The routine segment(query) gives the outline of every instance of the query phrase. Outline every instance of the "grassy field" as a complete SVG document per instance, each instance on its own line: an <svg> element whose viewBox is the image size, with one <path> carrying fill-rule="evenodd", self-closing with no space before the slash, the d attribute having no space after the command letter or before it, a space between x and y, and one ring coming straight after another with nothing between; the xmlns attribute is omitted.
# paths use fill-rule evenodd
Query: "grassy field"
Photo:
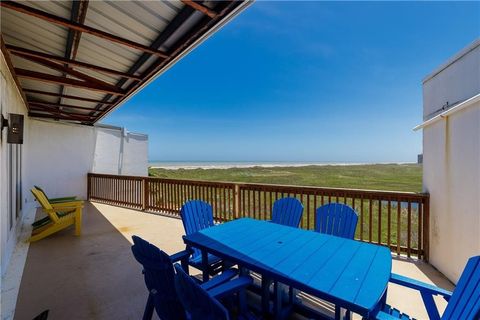
<svg viewBox="0 0 480 320"><path fill-rule="evenodd" d="M149 175L158 177L176 179L259 183L363 189L397 191L422 192L422 166L415 164L376 164L374 165L352 165L344 166L336 165L292 167L274 167L268 168L262 167L219 169L149 169ZM412 203L374 199L331 198L324 196L317 196L308 198L304 197L300 198L305 208L302 223L302 228L313 229L315 208L324 202L344 202L354 208L359 215L359 224L356 231L356 238L395 245L399 243L401 247L407 247L410 242L411 248L419 248L419 207L417 203ZM246 216L262 219L270 219L272 204L276 197L291 196L287 194L275 195L272 201L273 192L264 191L252 191L241 195L240 216ZM233 218L233 208L230 204L227 208L224 203L225 194L218 190L213 197L208 196L203 200L214 203L214 210L224 218L229 219ZM202 198L203 193L199 192L193 198ZM163 200L163 193L159 192L158 199Z"/></svg>
<svg viewBox="0 0 480 320"><path fill-rule="evenodd" d="M338 165L291 167L282 167L266 168L262 167L219 169L179 169L175 170L149 168L150 176L177 179L185 179L218 181L263 183L293 185L332 187L399 191L422 192L422 166L415 164L374 164L372 165L354 165L342 166Z"/></svg>

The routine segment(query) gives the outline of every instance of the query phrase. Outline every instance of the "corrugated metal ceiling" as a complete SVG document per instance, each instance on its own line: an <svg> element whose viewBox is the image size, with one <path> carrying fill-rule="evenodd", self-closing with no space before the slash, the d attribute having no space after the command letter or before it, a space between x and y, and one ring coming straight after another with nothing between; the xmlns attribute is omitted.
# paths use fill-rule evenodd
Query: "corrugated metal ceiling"
<svg viewBox="0 0 480 320"><path fill-rule="evenodd" d="M193 3L189 1L89 1L83 0L77 4L72 1L1 1L1 22L2 50L7 51L26 98L30 116L48 118L91 125L103 117L167 68L213 32L249 5L251 1L197 1ZM84 63L82 67L71 62L67 63L62 58ZM152 54L152 50L164 52L164 56ZM122 91L121 95L108 94L113 90ZM120 44L116 39L126 40ZM90 27L87 33L83 26ZM95 31L104 32L100 36ZM105 68L100 72L97 67ZM74 41L79 38L78 45Z"/></svg>

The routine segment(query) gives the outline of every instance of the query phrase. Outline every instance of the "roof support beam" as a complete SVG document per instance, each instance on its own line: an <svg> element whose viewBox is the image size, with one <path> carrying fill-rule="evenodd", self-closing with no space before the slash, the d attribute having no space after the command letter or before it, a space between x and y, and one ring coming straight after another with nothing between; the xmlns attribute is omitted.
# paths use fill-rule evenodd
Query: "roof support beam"
<svg viewBox="0 0 480 320"><path fill-rule="evenodd" d="M160 34L151 45L153 49L154 48L159 48L186 20L190 18L195 11L192 7L187 6L181 9L181 10L164 30ZM133 73L137 72L151 56L151 55L147 53L143 53L138 59L131 67L128 72ZM127 79L123 78L117 82L116 86L120 88L124 85ZM109 94L103 99L106 101L112 98ZM158 59L154 64L155 65L161 64L162 60ZM99 111L103 104L99 104L96 108L97 111ZM103 109L101 113L105 113L105 110L109 110L112 108L110 107ZM171 59L164 59L163 63L169 60ZM137 85L141 85L141 82L138 82ZM114 103L118 104L119 100ZM144 77L142 73L142 80Z"/></svg>
<svg viewBox="0 0 480 320"><path fill-rule="evenodd" d="M6 47L9 52L14 55L18 54L29 55L27 56L42 58L57 62L79 67L106 74L109 74L126 78L138 80L143 79L139 76L118 71L87 63L65 58L44 53L23 48L11 45L6 44Z"/></svg>
<svg viewBox="0 0 480 320"><path fill-rule="evenodd" d="M81 0L77 1L73 1L75 6L75 2L79 3L78 7L78 12L76 13L76 17L74 17L74 11L72 6L72 20L81 24L84 24L88 7L89 1L90 0ZM70 50L66 50L66 52L71 51L71 55L65 58L70 58L75 61L81 37L81 32L70 29L70 33L73 33L72 40L71 50Z"/></svg>
<svg viewBox="0 0 480 320"><path fill-rule="evenodd" d="M61 64L58 64L42 58L38 58L16 53L16 55L23 58L50 68L64 73L64 75L70 75L82 80L87 81L98 86L105 88L110 88L111 91L117 89L112 85L103 81L87 75L78 71L72 69ZM64 93L59 93L62 94Z"/></svg>
<svg viewBox="0 0 480 320"><path fill-rule="evenodd" d="M81 36L81 32L69 28L65 49L64 56L67 59L75 60ZM89 0L80 0L78 1L72 1L71 17L71 21L77 23L84 24L85 19L88 6ZM58 93L63 94L66 86L61 85ZM61 96L58 100L58 104L62 102ZM67 64L64 64L64 67L71 67ZM63 76L68 76L64 71Z"/></svg>
<svg viewBox="0 0 480 320"><path fill-rule="evenodd" d="M10 1L1 1L0 6L19 12L47 21L51 23L69 28L78 31L90 34L97 37L113 42L132 48L158 56L166 59L168 56L165 52L154 49L148 46L143 45L127 39L122 38L106 32L60 17L48 13L22 4Z"/></svg>
<svg viewBox="0 0 480 320"><path fill-rule="evenodd" d="M96 103L100 103L104 104L109 105L113 104L113 102L105 102L101 100L92 99L83 97L68 95L51 92L42 91L38 90L30 89L25 89L24 87L23 92L27 94L29 93L33 94L37 94L56 97L61 97L65 99L69 99L82 101Z"/></svg>
<svg viewBox="0 0 480 320"><path fill-rule="evenodd" d="M195 1L187 0L181 0L181 2L206 15L213 19L214 18L218 15L218 13L211 9Z"/></svg>
<svg viewBox="0 0 480 320"><path fill-rule="evenodd" d="M94 117L81 113L69 111L68 112L64 111L63 111L61 107L51 106L45 105L41 106L37 105L30 105L30 111L38 111L51 113L55 115L60 115L68 117L73 117L77 119L84 119L90 120Z"/></svg>
<svg viewBox="0 0 480 320"><path fill-rule="evenodd" d="M31 106L42 106L60 108L68 108L82 110L91 111L94 109L90 108L72 105L57 103L51 103L40 101L32 100L30 100L28 101Z"/></svg>
<svg viewBox="0 0 480 320"><path fill-rule="evenodd" d="M21 78L25 78L34 80L39 81L60 84L68 86L75 87L88 90L97 91L111 94L119 96L123 96L124 92L119 89L107 88L102 87L91 83L68 78L59 76L56 76L39 72L19 68L15 68L16 75Z"/></svg>
<svg viewBox="0 0 480 320"><path fill-rule="evenodd" d="M42 118L44 118L56 120L75 121L84 122L91 124L93 120L86 120L83 118L75 116L62 115L56 114L52 112L44 111L42 112L48 112L48 114L42 114L35 112L36 110L35 111L31 111L27 114L31 117ZM42 110L37 110L40 111Z"/></svg>
<svg viewBox="0 0 480 320"><path fill-rule="evenodd" d="M66 112L62 110L62 109L58 107L48 106L37 106L31 105L30 111L36 111L47 112L56 115L60 115L70 117L77 119L81 119L89 121L93 119L94 117L87 115L70 111Z"/></svg>

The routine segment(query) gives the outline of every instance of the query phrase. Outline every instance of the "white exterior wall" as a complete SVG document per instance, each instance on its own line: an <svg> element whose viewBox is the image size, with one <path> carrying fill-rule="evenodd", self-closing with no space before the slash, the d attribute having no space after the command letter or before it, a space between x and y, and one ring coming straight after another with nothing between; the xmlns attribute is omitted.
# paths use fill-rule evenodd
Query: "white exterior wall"
<svg viewBox="0 0 480 320"><path fill-rule="evenodd" d="M29 124L29 134L25 140L29 153L26 163L28 170L26 184L29 188L34 185L41 186L47 193L49 197L59 197L71 195L76 195L82 198L87 198L87 172L144 176L148 175L147 153L148 143L148 136L139 134L128 134L124 137L122 128L115 128L96 126L85 126L30 119ZM124 158L135 158L139 162L122 165ZM33 201L33 196L28 192L26 201ZM129 155L131 149L136 155Z"/></svg>
<svg viewBox="0 0 480 320"><path fill-rule="evenodd" d="M124 142L122 155L123 155L121 164L122 170L122 174L127 175L144 176L148 176L148 136L143 134L133 133L128 133L125 137Z"/></svg>
<svg viewBox="0 0 480 320"><path fill-rule="evenodd" d="M29 122L29 127L28 134L25 139L25 145L29 152L29 156L26 160L26 166L27 174L25 185L28 188L38 185L45 191L49 197L58 197L70 195L76 195L82 198L86 198L86 174L91 171L94 152L94 133L93 128L31 119ZM25 197L25 201L29 202L33 201L33 196L28 189Z"/></svg>
<svg viewBox="0 0 480 320"><path fill-rule="evenodd" d="M143 134L133 133L117 128L101 127L96 127L96 138L94 162L92 172L103 173L129 175L140 176L144 176L148 175L148 136Z"/></svg>
<svg viewBox="0 0 480 320"><path fill-rule="evenodd" d="M452 112L449 116L423 127L423 178L424 190L430 193L430 262L456 284L469 256L480 255L480 102L476 102L457 112ZM439 113L435 112L447 103L451 105L472 97L480 93L480 41L476 41L435 72L425 80L423 85L424 103L424 121Z"/></svg>
<svg viewBox="0 0 480 320"><path fill-rule="evenodd" d="M8 165L11 149L12 147L6 143L6 128L1 132L0 149L0 224L1 276L5 272L8 262L8 258L11 254L16 243L16 236L19 226L18 222L26 208L23 206L19 219L13 219L13 224L10 228L10 206L14 205L10 199L9 187L9 179L10 171ZM29 120L26 116L27 110L23 100L9 71L3 54L0 51L0 101L1 99L0 112L4 117L8 117L8 113L25 114L25 126L27 126ZM22 176L25 176L24 165L27 154L27 150L21 145L23 162L22 168L23 168ZM26 128L24 135L29 130Z"/></svg>

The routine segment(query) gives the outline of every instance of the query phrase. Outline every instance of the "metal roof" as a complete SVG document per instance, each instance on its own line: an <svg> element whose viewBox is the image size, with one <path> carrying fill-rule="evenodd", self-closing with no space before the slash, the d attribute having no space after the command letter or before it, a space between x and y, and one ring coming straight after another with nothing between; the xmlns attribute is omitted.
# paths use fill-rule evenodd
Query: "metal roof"
<svg viewBox="0 0 480 320"><path fill-rule="evenodd" d="M100 120L177 61L220 27L251 4L251 0L233 1L90 1L2 1L0 13L2 50L9 61L14 75L21 88L29 110L29 116L54 119L91 125Z"/></svg>

